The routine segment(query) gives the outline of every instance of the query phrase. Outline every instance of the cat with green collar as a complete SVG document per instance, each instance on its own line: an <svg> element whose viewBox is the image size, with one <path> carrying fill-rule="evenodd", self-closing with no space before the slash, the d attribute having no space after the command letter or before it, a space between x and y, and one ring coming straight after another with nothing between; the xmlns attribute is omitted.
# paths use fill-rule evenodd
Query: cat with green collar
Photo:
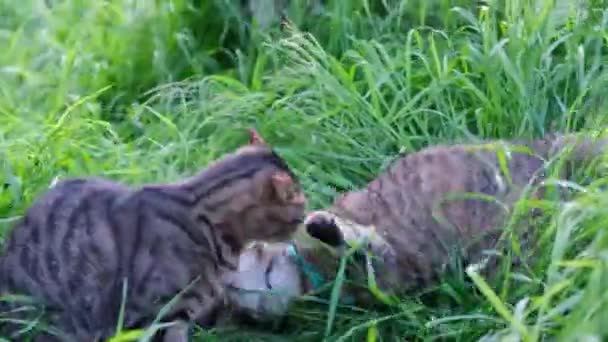
<svg viewBox="0 0 608 342"><path fill-rule="evenodd" d="M363 188L343 194L329 208L310 213L304 222L305 232L291 244L254 244L241 255L239 269L225 278L235 310L243 312L257 320L284 315L293 299L316 291L334 280L346 254L353 254L344 272L349 281L343 285L342 298L351 299L359 306L377 299L386 303L412 289L424 288L436 283L456 253L466 265L486 261L483 273L490 276L497 267L498 256L488 257L487 250L501 249L505 224L511 217L516 203L521 199L542 199L545 195L545 181L551 176L561 179L571 179L577 170L604 155L606 140L587 136L569 135L556 135L530 141L494 141L478 144L442 145L427 148L399 159ZM522 254L513 260L516 267L521 258L534 259L535 228L531 220L539 213L537 209L519 215L519 233Z"/></svg>

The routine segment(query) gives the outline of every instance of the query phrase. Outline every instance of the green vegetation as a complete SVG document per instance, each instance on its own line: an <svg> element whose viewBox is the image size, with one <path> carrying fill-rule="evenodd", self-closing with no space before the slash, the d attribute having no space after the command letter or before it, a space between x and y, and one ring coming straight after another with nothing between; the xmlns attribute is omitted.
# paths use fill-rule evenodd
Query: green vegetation
<svg viewBox="0 0 608 342"><path fill-rule="evenodd" d="M486 138L533 137L549 131L574 131L604 127L608 112L605 94L608 87L608 5L606 1L496 0L481 1L447 0L328 0L303 8L314 1L292 0L287 12L292 25L271 24L266 30L259 29L240 8L240 1L220 0L115 1L53 0L0 0L0 226L5 231L39 192L44 190L57 177L97 174L132 183L171 180L190 173L243 142L247 127L255 126L301 176L314 208L328 203L337 192L364 184L400 152L416 150L431 144ZM262 340L319 341L327 334L330 341L475 340L496 341L581 340L598 341L608 338L608 195L600 191L607 178L593 181L561 210L553 210L537 227L544 232L540 265L525 272L506 270L492 283L460 272L423 297L404 298L396 308L337 308L328 328L330 305L318 304L295 308L291 322L283 332L223 331L200 333L198 340Z"/></svg>

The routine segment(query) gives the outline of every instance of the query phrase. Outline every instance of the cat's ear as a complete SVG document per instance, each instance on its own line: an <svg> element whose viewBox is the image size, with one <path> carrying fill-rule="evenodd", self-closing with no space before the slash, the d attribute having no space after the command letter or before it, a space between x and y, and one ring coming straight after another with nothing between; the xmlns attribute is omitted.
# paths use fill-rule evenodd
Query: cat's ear
<svg viewBox="0 0 608 342"><path fill-rule="evenodd" d="M275 193L282 202L294 202L298 201L300 202L305 201L303 194L298 191L294 178L288 173L284 171L278 171L271 175L271 182L273 189Z"/></svg>
<svg viewBox="0 0 608 342"><path fill-rule="evenodd" d="M310 236L319 240L324 243L333 247L339 247L345 245L344 235L336 223L331 214L323 211L311 213L306 219L304 223L307 232Z"/></svg>
<svg viewBox="0 0 608 342"><path fill-rule="evenodd" d="M249 131L249 144L252 145L261 145L265 144L265 142L257 130L253 128L251 128L247 131Z"/></svg>

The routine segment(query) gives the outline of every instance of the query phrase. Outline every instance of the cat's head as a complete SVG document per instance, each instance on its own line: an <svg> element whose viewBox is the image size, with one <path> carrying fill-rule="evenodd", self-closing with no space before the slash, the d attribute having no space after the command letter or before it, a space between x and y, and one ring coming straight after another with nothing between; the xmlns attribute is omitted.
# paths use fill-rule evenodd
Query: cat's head
<svg viewBox="0 0 608 342"><path fill-rule="evenodd" d="M239 231L238 239L243 243L255 240L268 241L285 241L295 233L300 226L305 216L307 201L306 196L297 177L284 160L262 138L257 131L252 129L249 133L249 142L224 159L224 167L214 169L219 178L224 178L222 192L217 196L218 200L211 198L206 207L211 214L219 216L218 222L213 222L220 226L226 226L230 229Z"/></svg>
<svg viewBox="0 0 608 342"><path fill-rule="evenodd" d="M292 300L304 294L307 290L304 276L301 269L290 256L290 245L286 243L272 243L254 242L241 253L237 271L224 274L224 281L233 312L238 318L260 322L283 318Z"/></svg>
<svg viewBox="0 0 608 342"><path fill-rule="evenodd" d="M334 280L342 257L356 243L366 241L373 232L372 227L360 226L342 219L327 211L317 211L308 215L304 223L306 233L297 237L294 243L256 243L249 247L241 254L237 271L227 275L226 281L233 307L241 314L259 321L284 316L291 302L301 296L326 287ZM365 263L360 254L348 266L347 271L349 278L365 282ZM354 295L355 299L369 298L369 294L352 287L342 290L347 296ZM373 249L379 247L367 245ZM377 251L382 253L382 248Z"/></svg>

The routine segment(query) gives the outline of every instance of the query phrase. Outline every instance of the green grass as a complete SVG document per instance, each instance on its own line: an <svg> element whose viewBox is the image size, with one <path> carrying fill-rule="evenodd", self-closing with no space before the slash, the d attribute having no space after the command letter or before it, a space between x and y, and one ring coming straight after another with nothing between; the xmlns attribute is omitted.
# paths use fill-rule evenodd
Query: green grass
<svg viewBox="0 0 608 342"><path fill-rule="evenodd" d="M523 0L495 1L401 0L329 0L306 11L303 0L293 1L287 13L294 25L282 31L276 22L265 30L257 29L234 0L108 1L0 1L0 177L0 229L7 229L39 192L43 191L57 177L96 174L135 184L176 179L197 169L245 141L245 128L255 126L300 175L314 208L324 206L339 192L364 184L400 152L410 152L432 144L488 138L534 137L550 131L576 131L604 127L608 112L605 94L608 87L608 3L603 0L590 0L575 8L576 1ZM494 283L462 270L423 297L404 298L395 309L340 308L332 319L327 340L358 341L366 338L378 341L425 340L601 340L608 337L608 210L608 195L600 191L607 179L599 178L562 210L554 210L537 228L544 233L539 267L524 274L506 269ZM329 304L307 305L292 312L292 323L281 333L240 330L204 333L199 340L322 340L328 328Z"/></svg>

